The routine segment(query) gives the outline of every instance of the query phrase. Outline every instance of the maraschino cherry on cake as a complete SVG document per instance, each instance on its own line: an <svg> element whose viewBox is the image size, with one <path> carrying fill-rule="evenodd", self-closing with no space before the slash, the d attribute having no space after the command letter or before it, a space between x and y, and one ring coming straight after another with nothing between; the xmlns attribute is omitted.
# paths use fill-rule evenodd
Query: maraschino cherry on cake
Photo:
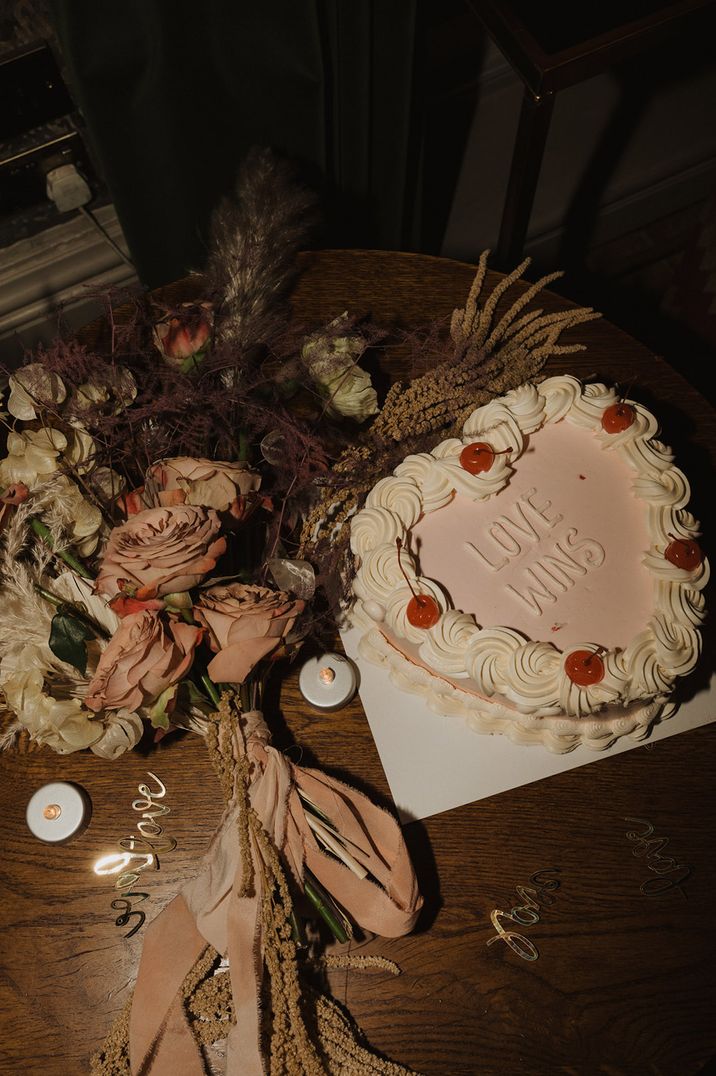
<svg viewBox="0 0 716 1076"><path fill-rule="evenodd" d="M584 385L567 375L521 386L475 410L463 425L462 437L445 439L430 451L411 455L375 485L352 522L351 547L356 559L352 621L361 628L360 655L387 668L393 681L406 691L422 695L437 714L463 716L476 731L507 734L514 741L566 752L581 744L601 750L623 735L644 737L652 724L675 711L670 699L676 681L692 671L698 659L708 565L698 541L699 526L687 508L691 487L659 436L657 419L637 401L625 400L603 384Z"/></svg>

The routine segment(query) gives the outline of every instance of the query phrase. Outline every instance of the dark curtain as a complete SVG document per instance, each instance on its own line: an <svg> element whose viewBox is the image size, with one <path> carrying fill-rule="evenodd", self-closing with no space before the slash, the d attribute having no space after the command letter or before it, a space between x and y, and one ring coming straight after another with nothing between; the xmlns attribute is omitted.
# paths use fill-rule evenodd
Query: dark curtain
<svg viewBox="0 0 716 1076"><path fill-rule="evenodd" d="M305 180L319 190L326 220L322 244L410 249L416 233L421 113L419 0L213 0L200 4L193 0L53 0L53 10L67 75L143 282L152 287L203 267L207 226L212 208L232 187L240 161L252 145L267 146L296 161Z"/></svg>

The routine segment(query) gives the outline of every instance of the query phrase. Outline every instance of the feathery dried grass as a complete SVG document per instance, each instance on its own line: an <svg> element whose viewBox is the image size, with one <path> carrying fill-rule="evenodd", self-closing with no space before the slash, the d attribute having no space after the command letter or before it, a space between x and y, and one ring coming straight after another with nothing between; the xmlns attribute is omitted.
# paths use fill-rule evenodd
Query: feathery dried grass
<svg viewBox="0 0 716 1076"><path fill-rule="evenodd" d="M295 255L306 242L317 220L315 195L295 184L292 169L268 150L255 149L250 152L239 174L234 199L224 201L215 212L211 229L211 252L206 269L210 287L222 297L218 339L243 351L271 339L282 327L286 319L285 298L296 271Z"/></svg>

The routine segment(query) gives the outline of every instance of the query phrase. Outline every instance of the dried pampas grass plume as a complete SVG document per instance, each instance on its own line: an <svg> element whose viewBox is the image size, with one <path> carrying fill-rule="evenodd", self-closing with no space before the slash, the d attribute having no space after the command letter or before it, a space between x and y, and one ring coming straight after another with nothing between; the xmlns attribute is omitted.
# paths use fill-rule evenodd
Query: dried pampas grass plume
<svg viewBox="0 0 716 1076"><path fill-rule="evenodd" d="M253 149L248 154L238 176L234 197L223 201L213 215L210 237L211 250L205 273L212 291L219 296L220 309L217 324L217 340L243 351L272 338L284 325L287 308L285 298L296 271L296 253L305 245L318 219L315 195L296 184L293 168L266 149Z"/></svg>

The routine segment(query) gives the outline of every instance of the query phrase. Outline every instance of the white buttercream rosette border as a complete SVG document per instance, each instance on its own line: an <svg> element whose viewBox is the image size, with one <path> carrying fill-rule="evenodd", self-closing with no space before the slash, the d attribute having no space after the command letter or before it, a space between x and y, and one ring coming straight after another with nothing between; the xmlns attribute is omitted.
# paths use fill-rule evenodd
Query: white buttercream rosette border
<svg viewBox="0 0 716 1076"><path fill-rule="evenodd" d="M632 704L621 712L605 718L600 715L578 719L564 716L545 716L518 713L495 700L478 699L408 660L389 642L378 628L369 624L357 609L357 623L366 629L359 642L359 653L366 660L387 670L392 682L402 691L421 696L430 710L439 716L461 719L477 733L502 734L521 746L543 746L554 754L565 754L582 745L595 752L605 750L623 736L639 741L646 737L654 721L664 721L678 709L664 697Z"/></svg>
<svg viewBox="0 0 716 1076"><path fill-rule="evenodd" d="M700 652L698 625L704 617L703 589L710 573L706 559L693 572L674 566L663 555L672 538L695 538L700 530L686 507L691 493L687 478L673 463L673 453L657 439L659 429L655 417L638 403L626 400L635 410L634 423L619 433L604 432L601 422L604 411L618 401L614 390L601 384L583 385L568 374L521 386L475 410L463 425L462 437L443 441L430 452L410 455L390 475L377 483L352 522L351 547L359 562L353 588L367 615L417 647L420 658L439 674L455 679L470 678L485 697L502 696L519 712L537 717L560 715L583 718L610 704L665 697L677 677L692 671ZM506 487L530 435L547 424L564 420L594 433L605 450L618 452L634 472L633 491L646 505L651 543L643 562L653 578L654 608L644 628L625 649L603 651L594 643L578 644L563 653L550 643L532 641L508 627L479 627L473 615L452 609L438 582L421 576L419 590L434 597L442 615L430 629L413 627L406 617L412 593L400 568L417 583L416 562L406 547L411 529L421 515L445 506L456 492L478 501L493 497ZM600 653L606 673L600 682L587 686L576 685L564 670L565 657L576 649ZM484 440L500 453L489 470L473 476L461 466L460 455L466 444ZM395 538L401 538L404 547L399 561Z"/></svg>

